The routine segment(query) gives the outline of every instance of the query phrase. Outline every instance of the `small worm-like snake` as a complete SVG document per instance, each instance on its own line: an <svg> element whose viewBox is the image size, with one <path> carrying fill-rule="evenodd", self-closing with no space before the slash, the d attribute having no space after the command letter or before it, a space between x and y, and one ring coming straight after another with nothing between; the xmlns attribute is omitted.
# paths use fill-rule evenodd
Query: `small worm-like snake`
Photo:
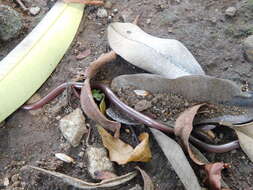
<svg viewBox="0 0 253 190"><path fill-rule="evenodd" d="M150 127L155 128L169 134L174 134L174 129L164 124L160 123L153 119L135 110L124 103L119 99L109 87L103 84L97 83L96 84L92 84L92 88L97 88L102 90L110 101L112 103L117 106L120 110L133 118L138 121ZM81 89L83 85L83 83L79 82L68 82L62 84L58 86L50 92L47 95L37 102L32 104L22 106L21 108L25 110L32 110L40 108L49 102L57 96L62 92L68 87L72 87L77 89ZM192 136L190 136L190 141L195 145L209 152L212 152L221 153L230 151L239 147L239 142L238 140L232 141L231 142L219 145L214 145L206 143Z"/></svg>

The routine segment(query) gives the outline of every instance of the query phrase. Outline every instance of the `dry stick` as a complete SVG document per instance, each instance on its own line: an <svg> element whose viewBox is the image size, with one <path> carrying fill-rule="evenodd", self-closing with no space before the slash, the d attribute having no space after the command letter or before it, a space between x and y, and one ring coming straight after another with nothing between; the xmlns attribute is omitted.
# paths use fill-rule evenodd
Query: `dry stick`
<svg viewBox="0 0 253 190"><path fill-rule="evenodd" d="M20 6L24 11L27 11L28 9L21 0L15 0Z"/></svg>

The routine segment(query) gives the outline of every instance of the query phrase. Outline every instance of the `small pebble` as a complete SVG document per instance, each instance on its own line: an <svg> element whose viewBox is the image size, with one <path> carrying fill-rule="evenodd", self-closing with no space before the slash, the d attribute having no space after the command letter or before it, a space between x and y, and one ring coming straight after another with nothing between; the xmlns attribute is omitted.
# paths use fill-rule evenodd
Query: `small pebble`
<svg viewBox="0 0 253 190"><path fill-rule="evenodd" d="M232 17L235 16L235 15L237 11L238 10L234 7L228 7L225 11L225 15Z"/></svg>
<svg viewBox="0 0 253 190"><path fill-rule="evenodd" d="M110 9L112 8L112 2L110 1L106 1L104 5L105 8Z"/></svg>
<svg viewBox="0 0 253 190"><path fill-rule="evenodd" d="M84 152L82 151L77 155L81 158L84 156Z"/></svg>
<svg viewBox="0 0 253 190"><path fill-rule="evenodd" d="M168 27L168 33L173 33L173 28L172 27Z"/></svg>
<svg viewBox="0 0 253 190"><path fill-rule="evenodd" d="M118 13L118 9L116 7L114 10L113 8L113 13L116 14Z"/></svg>
<svg viewBox="0 0 253 190"><path fill-rule="evenodd" d="M150 24L151 23L151 19L147 19L146 22L146 24Z"/></svg>
<svg viewBox="0 0 253 190"><path fill-rule="evenodd" d="M34 16L38 15L41 9L40 7L32 7L29 9L29 13L33 16Z"/></svg>
<svg viewBox="0 0 253 190"><path fill-rule="evenodd" d="M104 18L108 16L107 10L103 8L99 8L97 11L97 16L100 18Z"/></svg>
<svg viewBox="0 0 253 190"><path fill-rule="evenodd" d="M144 90L134 90L134 93L139 96L148 96L150 93L148 91Z"/></svg>
<svg viewBox="0 0 253 190"><path fill-rule="evenodd" d="M3 185L5 186L9 186L10 182L8 177L5 177L3 181Z"/></svg>
<svg viewBox="0 0 253 190"><path fill-rule="evenodd" d="M108 21L112 21L112 16L110 16L112 15L108 16Z"/></svg>
<svg viewBox="0 0 253 190"><path fill-rule="evenodd" d="M85 167L85 164L82 162L78 163L77 162L77 167L81 168L81 169Z"/></svg>

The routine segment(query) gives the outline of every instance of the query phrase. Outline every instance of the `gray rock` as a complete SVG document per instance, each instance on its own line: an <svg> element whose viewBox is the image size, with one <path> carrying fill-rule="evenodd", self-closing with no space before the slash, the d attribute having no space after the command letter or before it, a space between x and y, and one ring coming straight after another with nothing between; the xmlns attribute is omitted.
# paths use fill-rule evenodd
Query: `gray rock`
<svg viewBox="0 0 253 190"><path fill-rule="evenodd" d="M61 119L59 125L61 131L63 135L70 144L75 147L79 145L82 137L87 131L86 125L85 123L85 119L80 108L75 109L73 112L66 116Z"/></svg>
<svg viewBox="0 0 253 190"><path fill-rule="evenodd" d="M228 7L225 11L225 15L232 17L235 16L235 15L237 11L238 10L234 7Z"/></svg>
<svg viewBox="0 0 253 190"><path fill-rule="evenodd" d="M248 37L244 40L243 44L246 57L248 61L253 62L253 35L252 35Z"/></svg>
<svg viewBox="0 0 253 190"><path fill-rule="evenodd" d="M5 5L0 5L0 40L6 41L16 37L19 35L23 27L23 24L21 15L16 11L10 7Z"/></svg>
<svg viewBox="0 0 253 190"><path fill-rule="evenodd" d="M29 9L29 13L33 16L34 16L38 15L41 9L40 7L32 7Z"/></svg>
<svg viewBox="0 0 253 190"><path fill-rule="evenodd" d="M107 10L103 8L99 8L97 11L97 16L100 18L104 18L108 16Z"/></svg>

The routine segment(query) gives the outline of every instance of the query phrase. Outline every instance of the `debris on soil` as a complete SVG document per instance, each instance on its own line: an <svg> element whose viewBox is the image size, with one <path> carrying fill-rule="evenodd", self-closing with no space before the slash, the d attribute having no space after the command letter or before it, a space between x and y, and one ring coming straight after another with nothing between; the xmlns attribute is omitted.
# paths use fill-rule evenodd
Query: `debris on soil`
<svg viewBox="0 0 253 190"><path fill-rule="evenodd" d="M144 111L152 107L152 105L150 101L145 100L141 100L134 105L134 109L140 112L143 111Z"/></svg>
<svg viewBox="0 0 253 190"><path fill-rule="evenodd" d="M87 133L87 127L86 129L85 119L82 112L80 108L78 108L68 115L62 118L59 123L59 127L63 135L66 139L73 147L77 147L79 144L83 135L86 133Z"/></svg>
<svg viewBox="0 0 253 190"><path fill-rule="evenodd" d="M77 188L84 189L93 189L107 187L107 188L116 186L126 182L132 179L137 175L136 171L131 172L121 176L114 177L109 179L103 180L102 181L97 183L93 183L87 182L77 178L72 177L62 173L52 171L37 167L33 166L28 166L27 169L31 168L49 175L60 178L60 179L69 184Z"/></svg>
<svg viewBox="0 0 253 190"><path fill-rule="evenodd" d="M112 2L107 0L104 5L105 8L110 9L112 8Z"/></svg>
<svg viewBox="0 0 253 190"><path fill-rule="evenodd" d="M108 15L107 10L103 8L99 8L97 11L97 16L100 18L106 18Z"/></svg>
<svg viewBox="0 0 253 190"><path fill-rule="evenodd" d="M102 127L101 126L97 126L98 130L103 142L103 145L108 149L109 153L109 157L111 161L114 161L121 165L131 162L148 162L151 160L152 156L149 143L149 134L147 133L142 133L139 135L139 139L140 143L134 148L130 145L117 138L114 137L109 133Z"/></svg>
<svg viewBox="0 0 253 190"><path fill-rule="evenodd" d="M138 184L135 185L135 186L128 190L143 190L143 188Z"/></svg>
<svg viewBox="0 0 253 190"><path fill-rule="evenodd" d="M237 11L238 10L234 7L228 7L225 11L225 15L232 17L235 16L235 15Z"/></svg>
<svg viewBox="0 0 253 190"><path fill-rule="evenodd" d="M37 15L40 13L41 8L36 6L37 7L33 7L29 8L29 12L32 16L36 16Z"/></svg>
<svg viewBox="0 0 253 190"><path fill-rule="evenodd" d="M74 159L67 155L63 153L56 153L55 156L57 158L64 162L69 163L74 163Z"/></svg>
<svg viewBox="0 0 253 190"><path fill-rule="evenodd" d="M23 27L22 16L16 11L12 8L6 5L0 5L0 40L7 41L14 38L18 37L18 36L21 32Z"/></svg>
<svg viewBox="0 0 253 190"><path fill-rule="evenodd" d="M107 152L105 148L103 147L88 146L87 150L86 151L88 162L88 170L93 179L99 179L98 177L99 172L103 172L105 171L109 172L114 173L113 163L111 162L107 156Z"/></svg>
<svg viewBox="0 0 253 190"><path fill-rule="evenodd" d="M73 76L77 69L81 68L84 70L92 60L96 60L97 56L107 51L108 44L106 38L105 31L109 20L114 23L123 19L128 22L132 21L136 14L144 12L140 20L141 28L151 34L159 37L177 39L183 42L196 58L208 75L232 80L240 84L247 80L251 91L253 80L251 73L253 66L242 54L242 39L252 34L253 0L232 1L194 0L183 0L178 5L177 0L168 1L164 0L154 1L150 0L140 1L124 1L110 0L114 6L107 10L110 19L100 19L96 14L97 8L92 6L86 6L87 19L80 25L78 33L74 41L80 41L84 47L92 49L92 55L87 57L84 62L77 62L72 45L53 74L40 90L41 95L47 93L47 88L52 88L69 77ZM61 112L57 113L57 120L41 114L35 117L23 111L19 110L9 117L0 132L1 141L0 146L0 179L8 178L10 181L12 176L19 172L19 166L5 168L15 160L23 159L30 165L45 158L53 158L52 152L67 152L71 149L69 143L59 140L61 134L54 126L58 125L58 120L66 115ZM252 170L253 164L247 158L242 150L238 149L229 153L223 154L205 154L210 161L222 161L232 164L230 170L224 170L224 179L232 189L250 189L252 185ZM157 189L184 189L183 185L160 149L154 138L150 140L153 158L148 164L141 164L153 179ZM22 15L28 25L28 31L20 35L12 41L0 47L0 60L4 58L23 38L32 29L57 0L42 1L34 0L23 0L25 5L41 7L41 12L36 18L26 14ZM55 189L72 189L68 184L64 184L55 178L33 171L29 176L26 172L26 183L28 187L23 188L23 181L19 187L11 187L11 180L7 190L31 190L38 189L42 190ZM123 74L130 74L143 71L118 58L117 65L106 67L100 80L108 79ZM82 179L89 178L86 163L77 156L79 164L73 165L66 164L58 166L56 171L60 171ZM130 190L138 190L142 189L138 184L142 184L141 178L139 177L119 187L123 190L128 190L134 186L138 186ZM225 9L230 6L239 7L235 17L225 19ZM128 166L116 168L117 174L124 173ZM12 5L22 12L13 1L1 1L5 4ZM117 8L120 12L114 15L111 8ZM91 141L98 138L99 134L93 134ZM152 19L151 24L145 24L148 18ZM81 156L86 150L82 149ZM43 161L47 165L48 159ZM54 170L51 165L50 170Z"/></svg>
<svg viewBox="0 0 253 190"><path fill-rule="evenodd" d="M251 62L253 62L253 35L251 35L245 39L243 43L244 47L245 54L247 59Z"/></svg>
<svg viewBox="0 0 253 190"><path fill-rule="evenodd" d="M78 55L76 57L77 60L81 60L90 55L91 54L91 50L89 49L87 49L83 51L78 53Z"/></svg>
<svg viewBox="0 0 253 190"><path fill-rule="evenodd" d="M138 96L134 93L135 87L126 88L122 89L116 92L119 98L125 103L130 106L134 108L141 102L144 100L146 102L150 102L151 106L147 106L147 109L145 109L145 114L149 113L156 119L163 121L169 121L167 120L175 121L179 114L189 107L202 102L191 102L182 97L182 96L171 93L163 93L151 94L151 93L147 96ZM236 107L221 105L214 105L210 106L205 106L199 111L198 117L205 118L210 118L224 115L228 114L233 115L238 115L246 113L246 109Z"/></svg>

